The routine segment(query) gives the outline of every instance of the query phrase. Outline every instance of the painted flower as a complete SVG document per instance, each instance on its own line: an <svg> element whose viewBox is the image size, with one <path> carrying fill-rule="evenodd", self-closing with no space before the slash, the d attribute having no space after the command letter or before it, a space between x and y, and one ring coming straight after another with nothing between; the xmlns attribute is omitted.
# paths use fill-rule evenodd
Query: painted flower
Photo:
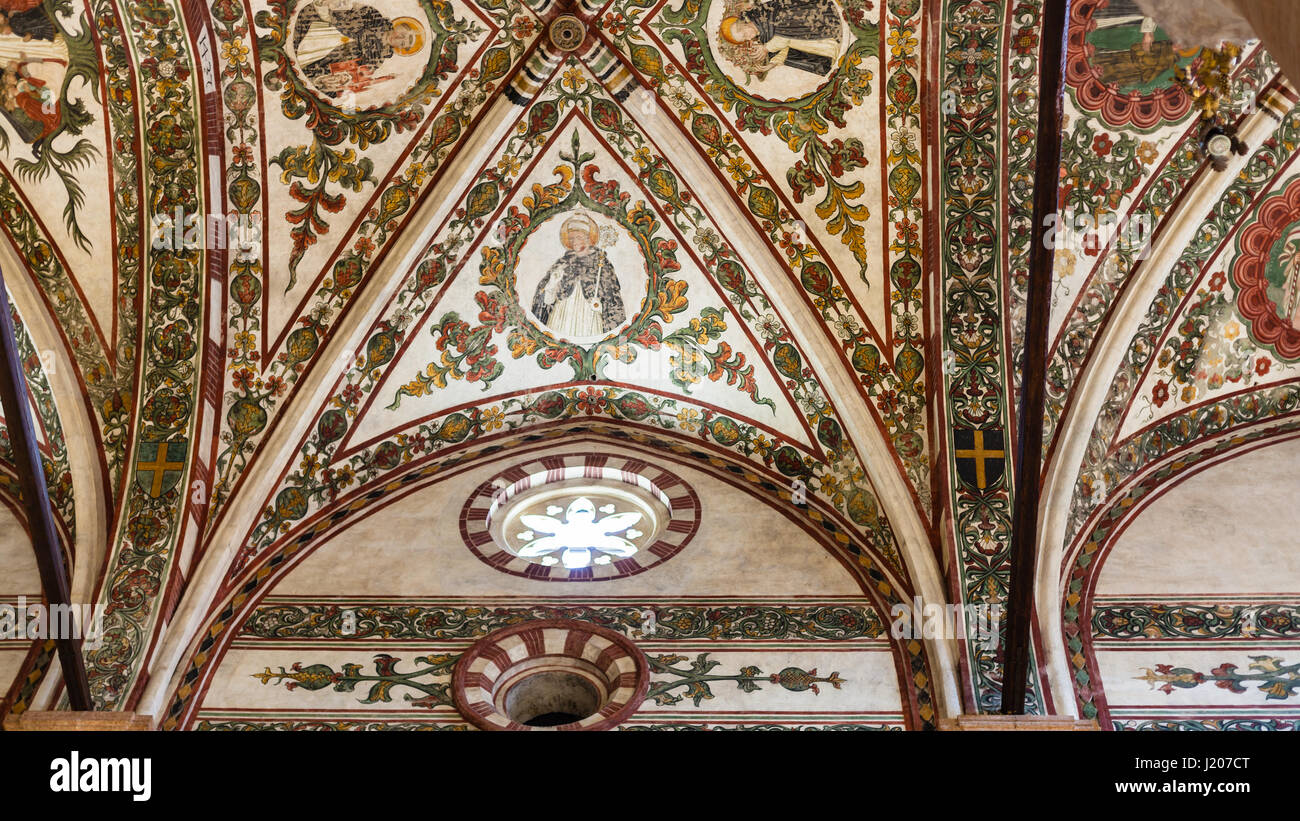
<svg viewBox="0 0 1300 821"><path fill-rule="evenodd" d="M1112 140L1108 134L1104 133L1097 136L1093 141L1092 148L1097 155L1103 157L1108 156L1112 149L1114 144Z"/></svg>
<svg viewBox="0 0 1300 821"><path fill-rule="evenodd" d="M852 316L848 315L843 315L834 322L835 331L840 337L846 340L852 340L856 338L859 332L859 326L856 319Z"/></svg>
<svg viewBox="0 0 1300 821"><path fill-rule="evenodd" d="M571 66L565 70L563 77L563 84L576 92L585 84L582 71L575 66Z"/></svg>
<svg viewBox="0 0 1300 821"><path fill-rule="evenodd" d="M1220 271L1215 273L1211 278L1209 282L1209 286L1212 290L1217 291L1221 290L1226 283L1226 276L1224 272Z"/></svg>
<svg viewBox="0 0 1300 821"><path fill-rule="evenodd" d="M501 158L497 164L497 172L504 177L512 177L518 173L521 167L521 160L516 154L506 154Z"/></svg>
<svg viewBox="0 0 1300 821"><path fill-rule="evenodd" d="M582 412L588 415L592 415L604 412L607 400L603 392L592 388L588 388L578 394L577 399L577 409Z"/></svg>
<svg viewBox="0 0 1300 821"><path fill-rule="evenodd" d="M1026 26L1019 29L1015 35L1012 44L1016 52L1022 55L1026 55L1031 53L1037 48L1039 40L1037 32L1035 28Z"/></svg>
<svg viewBox="0 0 1300 821"><path fill-rule="evenodd" d="M1193 385L1188 385L1182 390L1180 399L1184 403L1190 403L1195 399L1197 391L1196 387Z"/></svg>
<svg viewBox="0 0 1300 821"><path fill-rule="evenodd" d="M1154 387L1152 393L1152 398L1157 407L1161 407L1169 398L1168 383L1160 379Z"/></svg>
<svg viewBox="0 0 1300 821"><path fill-rule="evenodd" d="M692 432L699 428L699 424L696 420L699 418L699 413L696 409L687 408L679 412L677 419L683 431Z"/></svg>
<svg viewBox="0 0 1300 821"><path fill-rule="evenodd" d="M236 38L225 43L222 50L224 59L229 63L238 65L244 63L249 52L247 47L243 44L241 39Z"/></svg>
<svg viewBox="0 0 1300 821"><path fill-rule="evenodd" d="M720 241L719 235L711 228L706 227L696 232L692 240L694 245L702 251L706 252L714 249L719 245Z"/></svg>
<svg viewBox="0 0 1300 821"><path fill-rule="evenodd" d="M485 431L490 431L495 430L503 426L504 422L504 413L502 409L496 405L482 412L480 419L482 426Z"/></svg>
<svg viewBox="0 0 1300 821"><path fill-rule="evenodd" d="M891 28L887 41L891 48L891 53L894 58L904 57L913 53L917 44L916 38L912 34L911 29L905 27L901 28Z"/></svg>
<svg viewBox="0 0 1300 821"><path fill-rule="evenodd" d="M1156 160L1158 156L1158 151L1154 143L1144 140L1139 145L1137 152L1138 159L1144 164L1150 164Z"/></svg>
<svg viewBox="0 0 1300 821"><path fill-rule="evenodd" d="M784 331L780 323L773 314L769 313L761 318L758 322L757 331L767 340L774 340L779 338L783 335Z"/></svg>
<svg viewBox="0 0 1300 821"><path fill-rule="evenodd" d="M1271 361L1266 357L1261 357L1255 364L1255 371L1258 376L1263 377L1267 375L1270 371L1271 365Z"/></svg>
<svg viewBox="0 0 1300 821"><path fill-rule="evenodd" d="M604 18L602 28L615 37L620 36L626 29L626 21L623 14L608 13Z"/></svg>
<svg viewBox="0 0 1300 821"><path fill-rule="evenodd" d="M1235 339L1240 335L1241 329L1240 324L1235 321L1231 321L1224 325L1223 332L1224 338L1230 341Z"/></svg>

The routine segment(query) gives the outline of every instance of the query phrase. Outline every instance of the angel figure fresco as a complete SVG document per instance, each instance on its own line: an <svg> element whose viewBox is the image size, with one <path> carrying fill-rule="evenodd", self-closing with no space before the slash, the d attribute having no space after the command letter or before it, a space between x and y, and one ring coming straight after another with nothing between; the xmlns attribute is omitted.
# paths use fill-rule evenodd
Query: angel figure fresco
<svg viewBox="0 0 1300 821"><path fill-rule="evenodd" d="M59 127L62 88L69 64L68 47L62 35L46 13L39 0L0 0L0 106L25 143L35 143L55 131Z"/></svg>
<svg viewBox="0 0 1300 821"><path fill-rule="evenodd" d="M574 338L600 336L610 332L623 323L626 315L620 292L620 284L612 265L602 246L612 244L612 229L603 232L591 217L580 213L566 218L560 228L560 238L565 251L540 280L531 307L533 314L559 336Z"/></svg>
<svg viewBox="0 0 1300 821"><path fill-rule="evenodd" d="M633 538L641 537L641 532L629 529L641 521L643 515L638 512L616 513L614 505L608 504L601 507L600 512L609 514L597 521L595 504L587 497L579 497L568 505L563 522L552 515L525 514L520 516L520 521L531 530L519 535L527 544L517 552L523 558L549 557L552 553L561 552L560 563L567 569L585 568L594 562L603 565L613 558L625 558L634 554L638 549L634 543L616 534L624 532ZM558 513L562 510L556 505L547 508L547 514ZM549 561L543 560L543 564L554 564L553 558Z"/></svg>
<svg viewBox="0 0 1300 821"><path fill-rule="evenodd" d="M394 76L377 74L381 66L393 56L409 56L418 53L423 46L426 34L424 26L414 17L401 17L391 20L374 7L351 0L316 0L305 9L296 22L293 35L294 52L301 72L321 91L332 96L362 91Z"/></svg>
<svg viewBox="0 0 1300 821"><path fill-rule="evenodd" d="M746 72L746 84L752 76L763 80L769 70L781 66L823 76L831 72L840 49L841 16L833 0L767 0L761 3L750 0L727 0L718 32L718 45L723 57Z"/></svg>

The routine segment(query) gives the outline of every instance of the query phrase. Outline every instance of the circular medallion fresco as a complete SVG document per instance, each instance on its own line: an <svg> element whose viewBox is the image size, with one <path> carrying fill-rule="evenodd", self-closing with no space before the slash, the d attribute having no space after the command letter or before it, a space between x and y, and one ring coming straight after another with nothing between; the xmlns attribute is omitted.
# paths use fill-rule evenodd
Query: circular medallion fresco
<svg viewBox="0 0 1300 821"><path fill-rule="evenodd" d="M635 575L670 559L688 543L698 528L700 507L697 495L678 478L641 461L615 456L577 455L546 457L511 468L478 487L465 504L460 521L462 535L471 551L488 565L508 574L548 581L603 581Z"/></svg>
<svg viewBox="0 0 1300 821"><path fill-rule="evenodd" d="M319 98L345 110L368 110L393 104L418 88L431 61L440 52L440 22L417 0L299 0L293 4L284 49L296 77Z"/></svg>
<svg viewBox="0 0 1300 821"><path fill-rule="evenodd" d="M521 306L531 319L557 337L581 345L597 342L627 327L645 297L647 274L645 259L635 238L612 218L578 207L553 215L526 236L516 263L516 284Z"/></svg>
<svg viewBox="0 0 1300 821"><path fill-rule="evenodd" d="M1237 240L1238 255L1232 266L1233 279L1238 288L1237 306L1249 325L1251 335L1259 344L1271 347L1280 360L1300 360L1300 178L1296 178L1282 191L1264 200L1259 207L1255 220L1242 230Z"/></svg>
<svg viewBox="0 0 1300 821"><path fill-rule="evenodd" d="M709 48L722 72L737 86L753 96L768 100L787 101L804 97L825 85L838 64L847 41L851 39L839 5L833 0L715 0L709 5L705 28Z"/></svg>
<svg viewBox="0 0 1300 821"><path fill-rule="evenodd" d="M1071 5L1066 79L1082 109L1097 113L1112 127L1131 125L1141 130L1179 120L1191 110L1191 99L1174 81L1175 71L1190 65L1199 52L1199 48L1179 49L1153 19L1145 15L1133 0L1077 0Z"/></svg>

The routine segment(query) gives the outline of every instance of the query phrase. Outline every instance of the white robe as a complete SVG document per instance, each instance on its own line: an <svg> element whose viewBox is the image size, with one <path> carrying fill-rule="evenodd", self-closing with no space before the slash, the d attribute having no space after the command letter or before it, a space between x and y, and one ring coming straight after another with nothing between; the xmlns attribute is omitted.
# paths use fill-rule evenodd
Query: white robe
<svg viewBox="0 0 1300 821"><path fill-rule="evenodd" d="M296 48L296 55L300 66L307 66L322 60L337 48L347 43L351 42L351 38L344 35L335 27L322 21L314 21L306 34Z"/></svg>
<svg viewBox="0 0 1300 821"><path fill-rule="evenodd" d="M557 303L552 310L547 324L557 335L571 338L594 337L603 336L603 316L597 300L584 298L579 283L574 283L574 288L567 297Z"/></svg>

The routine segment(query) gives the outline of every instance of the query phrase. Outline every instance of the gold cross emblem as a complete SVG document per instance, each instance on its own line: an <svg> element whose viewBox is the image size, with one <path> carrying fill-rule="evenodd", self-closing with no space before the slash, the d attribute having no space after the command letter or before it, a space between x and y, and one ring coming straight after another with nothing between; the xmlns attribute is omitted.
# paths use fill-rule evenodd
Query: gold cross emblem
<svg viewBox="0 0 1300 821"><path fill-rule="evenodd" d="M1005 454L1004 449L986 450L984 444L984 431L976 429L973 433L973 449L959 449L954 452L957 458L970 458L975 460L976 472L976 484L979 489L984 489L987 484L987 477L985 463L985 458L1003 458Z"/></svg>
<svg viewBox="0 0 1300 821"><path fill-rule="evenodd" d="M161 442L157 444L154 461L137 463L137 472L152 471L152 484L150 490L150 496L156 498L163 492L163 482L165 473L170 470L179 470L184 468L184 462L176 462L170 461L167 454L169 443Z"/></svg>

